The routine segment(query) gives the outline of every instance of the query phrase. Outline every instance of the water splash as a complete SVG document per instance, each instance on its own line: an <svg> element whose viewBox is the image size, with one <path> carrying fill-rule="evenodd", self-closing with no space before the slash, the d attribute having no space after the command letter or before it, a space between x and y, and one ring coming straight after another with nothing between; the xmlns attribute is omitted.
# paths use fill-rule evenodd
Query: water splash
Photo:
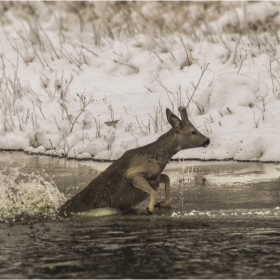
<svg viewBox="0 0 280 280"><path fill-rule="evenodd" d="M55 219L57 209L66 199L64 194L60 193L56 186L55 182L47 177L46 174L37 171L30 174L26 174L20 171L21 168L15 167L4 167L0 171L0 222L11 222L33 218L46 218Z"/></svg>

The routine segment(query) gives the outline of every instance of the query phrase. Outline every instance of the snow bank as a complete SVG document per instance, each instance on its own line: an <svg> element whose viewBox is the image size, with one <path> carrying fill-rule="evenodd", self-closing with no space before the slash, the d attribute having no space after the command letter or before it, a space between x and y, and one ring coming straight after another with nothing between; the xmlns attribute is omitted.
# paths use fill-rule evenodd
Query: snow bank
<svg viewBox="0 0 280 280"><path fill-rule="evenodd" d="M259 101L265 98L268 94L268 86L264 83L259 83L254 80L248 76L228 73L229 74L221 74L214 83L203 92L200 96L198 102L199 110L205 113L211 112L219 109L223 112L229 111L226 113L228 114L233 111L233 113L239 113L238 110L244 112L250 108L258 107ZM245 109L244 111L243 107L247 108Z"/></svg>
<svg viewBox="0 0 280 280"><path fill-rule="evenodd" d="M232 10L226 13L222 16L216 21L210 23L211 29L217 32L222 32L227 29L237 30L240 28L246 28L248 24L251 25L259 25L264 24L269 19L274 19L279 13L279 7L275 6L275 4L271 2L264 2L254 3L248 6L244 1L242 9L241 7L235 8L232 12ZM204 25L203 28L207 28Z"/></svg>
<svg viewBox="0 0 280 280"><path fill-rule="evenodd" d="M0 149L11 150L21 150L27 148L30 144L30 140L25 137L24 137L12 132L9 132L4 135L0 135Z"/></svg>
<svg viewBox="0 0 280 280"><path fill-rule="evenodd" d="M202 92L197 101L197 109L196 113L200 120L204 119L203 123L207 130L217 137L211 137L211 144L205 149L199 149L183 151L176 155L179 158L192 158L208 160L215 159L253 160L266 161L279 161L279 153L280 151L278 143L280 139L279 129L275 125L278 120L278 114L275 116L275 106L279 106L279 102L274 95L270 94L267 84L263 82L258 82L248 76L228 73L226 74L221 74L212 85Z"/></svg>
<svg viewBox="0 0 280 280"><path fill-rule="evenodd" d="M234 158L236 160L257 161L266 162L276 161L275 162L279 161L280 155L280 141L272 137L267 137L261 136L256 139L243 143L240 148L235 155Z"/></svg>
<svg viewBox="0 0 280 280"><path fill-rule="evenodd" d="M207 148L192 149L175 154L174 158L257 160L264 161L279 161L280 117L279 34L275 31L280 23L279 16L280 6L276 3L235 3L233 10L230 3L218 4L228 6L229 12L220 17L213 3L211 22L207 26L200 23L196 26L177 10L176 19L182 19L182 30L164 33L160 28L161 24L155 21L150 32L141 32L130 29L138 23L142 26L152 26L143 20L143 16L153 20L157 14L162 15L159 22L168 24L174 10L165 8L173 3L139 3L130 11L131 19L125 25L117 7L112 4L88 3L89 10L83 10L84 22L64 7L66 3L56 3L53 7L44 2L31 4L38 12L36 17L24 10L28 14L19 19L16 10L11 8L3 13L3 24L0 28L0 42L3 52L0 68L0 149L21 149L28 153L42 154L77 159L115 160L128 150L151 143L170 128L165 115L165 109L169 108L177 114L179 105L188 105L189 117L198 130L212 140ZM204 5L192 3L190 7L196 16L202 16ZM255 30L254 26L260 22L265 26L275 26L275 30ZM110 17L106 27L99 21L101 16ZM101 28L92 32L92 22ZM181 5L179 11L185 11L189 6ZM57 23L58 18L62 20L63 26Z"/></svg>

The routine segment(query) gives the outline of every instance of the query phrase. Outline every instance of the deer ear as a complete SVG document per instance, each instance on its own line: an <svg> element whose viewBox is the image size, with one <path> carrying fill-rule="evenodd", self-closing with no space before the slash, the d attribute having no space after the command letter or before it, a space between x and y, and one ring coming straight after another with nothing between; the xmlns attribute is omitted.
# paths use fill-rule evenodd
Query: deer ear
<svg viewBox="0 0 280 280"><path fill-rule="evenodd" d="M166 111L167 119L171 126L175 128L180 128L184 125L182 125L182 121L175 115L173 114L171 110L167 108Z"/></svg>
<svg viewBox="0 0 280 280"><path fill-rule="evenodd" d="M179 113L180 111L181 118L183 123L188 123L189 121L188 122L188 117L186 107L182 106L181 105L178 109Z"/></svg>

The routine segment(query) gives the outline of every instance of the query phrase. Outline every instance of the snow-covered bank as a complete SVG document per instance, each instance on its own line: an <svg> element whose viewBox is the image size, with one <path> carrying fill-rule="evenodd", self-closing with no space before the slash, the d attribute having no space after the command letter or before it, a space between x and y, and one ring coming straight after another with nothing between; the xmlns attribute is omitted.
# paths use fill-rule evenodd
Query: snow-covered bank
<svg viewBox="0 0 280 280"><path fill-rule="evenodd" d="M180 105L188 106L189 117L197 128L211 139L211 144L205 149L190 149L176 154L174 158L224 159L272 161L280 161L280 48L279 43L280 3L235 3L236 7L226 3L217 8L215 3L206 8L202 2L189 4L182 2L161 4L152 2L127 4L92 2L83 7L79 4L31 2L30 3L2 4L2 24L0 28L1 57L0 64L0 149L22 149L27 152L81 159L113 160L119 158L126 150L145 145L155 140L170 128L164 112L167 107L177 113ZM195 18L205 16L205 22L194 23L196 19L184 17L191 9ZM180 19L180 26L175 24Z"/></svg>

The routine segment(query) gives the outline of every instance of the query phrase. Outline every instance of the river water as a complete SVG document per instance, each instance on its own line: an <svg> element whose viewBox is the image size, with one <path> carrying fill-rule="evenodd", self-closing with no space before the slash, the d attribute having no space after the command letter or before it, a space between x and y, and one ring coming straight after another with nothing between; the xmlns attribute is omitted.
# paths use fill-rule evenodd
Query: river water
<svg viewBox="0 0 280 280"><path fill-rule="evenodd" d="M55 215L55 210L67 199L84 187L109 164L89 161L66 161L62 159L43 156L32 156L19 152L0 152L0 159L0 252L0 278L280 278L280 165L243 162L208 162L190 161L169 163L165 171L170 177L172 185L172 209L160 209L148 217L145 212L147 201L128 213L111 216L96 217L80 220L58 220ZM157 195L157 201L164 199L164 189L160 188Z"/></svg>

